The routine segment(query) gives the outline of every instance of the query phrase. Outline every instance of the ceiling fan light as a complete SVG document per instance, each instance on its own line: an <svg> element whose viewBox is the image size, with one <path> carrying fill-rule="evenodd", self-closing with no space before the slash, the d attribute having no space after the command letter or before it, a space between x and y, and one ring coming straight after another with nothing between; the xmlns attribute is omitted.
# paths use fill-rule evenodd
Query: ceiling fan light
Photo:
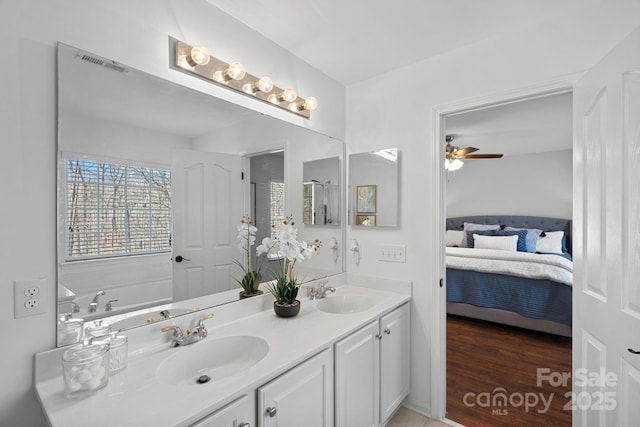
<svg viewBox="0 0 640 427"><path fill-rule="evenodd" d="M445 162L445 169L448 171L455 171L460 169L464 164L464 162L459 159L446 159Z"/></svg>

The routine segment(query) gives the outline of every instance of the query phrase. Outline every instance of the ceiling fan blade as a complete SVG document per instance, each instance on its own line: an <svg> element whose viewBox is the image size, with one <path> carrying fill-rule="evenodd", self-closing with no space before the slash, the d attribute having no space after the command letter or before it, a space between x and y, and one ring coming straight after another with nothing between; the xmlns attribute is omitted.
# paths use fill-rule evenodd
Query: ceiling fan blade
<svg viewBox="0 0 640 427"><path fill-rule="evenodd" d="M502 158L504 154L471 154L463 156L466 159L485 159L498 158Z"/></svg>
<svg viewBox="0 0 640 427"><path fill-rule="evenodd" d="M480 150L474 147L463 147L465 148L456 149L458 150L454 151L454 155L460 157L460 156L464 156L468 154Z"/></svg>

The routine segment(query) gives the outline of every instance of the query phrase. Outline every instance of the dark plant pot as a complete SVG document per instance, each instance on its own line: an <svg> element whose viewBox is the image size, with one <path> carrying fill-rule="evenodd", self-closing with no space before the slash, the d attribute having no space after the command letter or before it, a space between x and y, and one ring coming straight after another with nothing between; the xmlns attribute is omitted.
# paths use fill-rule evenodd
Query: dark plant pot
<svg viewBox="0 0 640 427"><path fill-rule="evenodd" d="M244 291L240 291L239 294L239 298L242 299L248 298L264 294L262 290L258 290L258 291L254 293L248 294Z"/></svg>
<svg viewBox="0 0 640 427"><path fill-rule="evenodd" d="M280 317L294 317L299 313L301 305L299 300L297 300L292 304L280 304L274 301L274 310L276 315Z"/></svg>

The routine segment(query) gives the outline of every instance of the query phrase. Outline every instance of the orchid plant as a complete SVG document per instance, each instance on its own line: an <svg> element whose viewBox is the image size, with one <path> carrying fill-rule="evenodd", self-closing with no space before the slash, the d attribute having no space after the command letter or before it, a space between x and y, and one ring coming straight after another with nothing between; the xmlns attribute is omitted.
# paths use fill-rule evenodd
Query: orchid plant
<svg viewBox="0 0 640 427"><path fill-rule="evenodd" d="M269 237L264 238L261 245L257 246L256 251L258 256L276 253L284 259L281 267L281 271L275 273L275 280L268 286L269 290L274 296L278 304L294 304L297 297L299 286L302 284L294 273L294 267L297 262L301 262L312 257L314 253L318 251L322 243L317 239L311 244L297 239L297 229L294 221L291 215L284 219L283 224L278 233L273 239Z"/></svg>
<svg viewBox="0 0 640 427"><path fill-rule="evenodd" d="M246 295L254 295L260 292L258 288L262 277L260 273L260 268L254 269L252 265L251 248L255 243L257 228L252 223L250 216L244 215L241 220L240 224L237 228L238 248L243 250L246 262L242 263L236 260L233 261L243 270L244 274L241 280L235 279L243 289Z"/></svg>

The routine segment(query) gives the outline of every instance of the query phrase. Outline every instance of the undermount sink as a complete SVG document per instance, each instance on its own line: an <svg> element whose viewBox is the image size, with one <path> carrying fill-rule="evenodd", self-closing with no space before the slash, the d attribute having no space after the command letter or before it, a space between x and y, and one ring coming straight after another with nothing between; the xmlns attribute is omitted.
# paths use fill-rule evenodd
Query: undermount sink
<svg viewBox="0 0 640 427"><path fill-rule="evenodd" d="M251 336L234 336L215 339L206 339L191 345L176 349L174 354L165 359L157 368L156 375L161 382L174 385L195 385L219 381L244 371L257 363L265 357L269 350L269 346L266 341L260 338Z"/></svg>
<svg viewBox="0 0 640 427"><path fill-rule="evenodd" d="M348 314L357 313L369 309L375 305L375 300L367 296L357 295L342 295L338 296L334 296L326 297L318 302L317 307L319 310L330 313L341 314Z"/></svg>

